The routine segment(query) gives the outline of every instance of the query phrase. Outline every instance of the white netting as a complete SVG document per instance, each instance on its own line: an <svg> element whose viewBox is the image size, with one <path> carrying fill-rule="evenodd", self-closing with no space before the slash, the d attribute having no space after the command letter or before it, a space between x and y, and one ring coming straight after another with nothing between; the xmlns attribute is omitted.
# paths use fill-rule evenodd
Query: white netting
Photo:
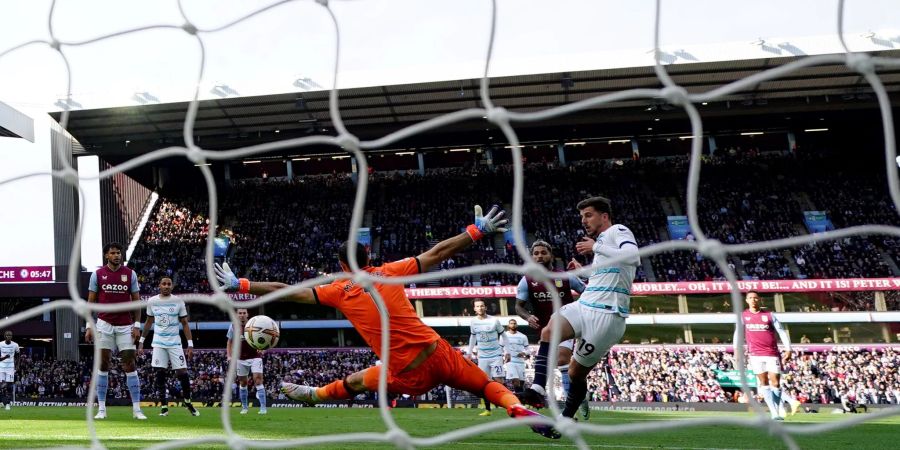
<svg viewBox="0 0 900 450"><path fill-rule="evenodd" d="M660 98L685 110L692 124L692 145L688 177L687 206L690 227L697 241L668 241L640 248L641 256L676 250L694 250L715 262L730 283L734 313L739 318L742 303L735 272L727 265L727 255L795 246L859 235L882 234L900 237L900 228L880 225L855 226L829 232L747 244L727 245L707 237L699 227L697 200L701 163L703 127L695 103L708 102L807 67L825 64L843 64L864 77L878 98L884 131L886 166L890 195L896 209L900 212L900 193L892 113L888 95L877 74L879 67L900 67L900 59L876 57L850 51L843 37L844 1L839 0L837 29L845 54L810 56L745 78L704 93L691 94L671 80L659 59L660 0L656 2L654 33L655 71L664 88L624 90L540 111L521 113L494 106L489 95L489 74L496 27L497 1L492 1L492 21L480 93L484 107L461 110L421 122L372 141L360 141L344 127L338 106L338 81L341 44L339 23L327 0L316 0L328 13L334 26L335 46L334 85L330 93L330 115L338 136L309 136L225 151L207 151L195 144L193 130L198 108L198 95L206 61L203 35L230 28L264 11L290 3L286 0L259 9L223 26L203 30L192 23L178 2L184 25L160 25L135 28L79 42L61 41L53 33L54 1L48 20L50 40L30 40L0 53L0 57L30 45L46 45L57 51L67 68L67 97L71 97L71 75L65 49L153 29L179 29L196 38L201 53L197 87L188 109L184 129L185 147L168 147L137 157L89 179L102 179L166 157L180 156L200 166L209 194L209 234L206 245L207 276L217 291L211 295L183 295L185 302L215 305L227 313L235 327L239 326L233 302L216 283L213 268L213 239L217 221L217 195L211 170L202 164L210 160L229 160L276 150L313 145L331 145L345 150L357 160L359 179L348 237L352 249L364 216L368 167L363 150L383 148L416 134L461 121L486 117L488 123L500 128L510 144L514 174L512 221L515 249L524 261L530 261L522 226L523 166L520 143L511 123L541 121L617 101ZM401 448L437 445L498 429L551 420L538 418L496 421L425 438L412 437L396 424L387 405L386 376L387 364L382 364L379 394L380 413L389 431L382 433L358 433L327 435L280 441L257 441L244 439L233 431L228 410L232 390L225 388L220 415L226 433L160 444L151 448L176 448L209 443L224 443L233 448L278 448L355 441L389 442ZM583 449L587 447L583 433L609 435L712 425L735 425L759 428L779 436L791 449L798 448L792 436L817 434L900 413L899 407L820 425L787 425L769 420L757 401L752 400L756 418L719 417L706 419L649 422L606 426L562 420L555 422L559 431ZM100 305L87 303L76 290L83 219L81 212L69 265L69 300L58 300L0 320L1 327L59 308L71 308L81 317L93 324L92 311L121 311L143 308L145 304ZM383 327L382 358L389 359L388 320L382 299L372 287L372 277L358 266L353 252L348 253L352 273L338 273L309 280L249 302L241 302L241 307L256 307L298 290L339 279L352 279L369 290L379 310ZM527 275L543 281L548 290L555 293L550 281L568 275L548 272L538 264L529 262L522 265L492 264L378 281L382 283L403 284L489 272L506 272ZM50 173L78 189L83 201L78 174L64 157L59 162L63 169ZM85 413L93 447L103 448L96 434L90 401ZM225 385L233 384L239 347L234 346ZM737 369L744 371L743 333L738 333ZM556 345L550 345L550 374L555 370ZM48 174L34 173L3 180L0 184ZM96 375L91 380L88 399L96 398ZM93 375L99 370L99 347L95 346ZM559 342L560 329L552 331L552 343ZM550 402L553 417L560 414L557 404ZM62 113L61 126L65 129L69 112ZM560 308L560 299L554 295L554 308ZM742 390L748 395L746 380L742 379ZM550 398L556 397L551 383ZM589 266L580 271L587 275Z"/></svg>

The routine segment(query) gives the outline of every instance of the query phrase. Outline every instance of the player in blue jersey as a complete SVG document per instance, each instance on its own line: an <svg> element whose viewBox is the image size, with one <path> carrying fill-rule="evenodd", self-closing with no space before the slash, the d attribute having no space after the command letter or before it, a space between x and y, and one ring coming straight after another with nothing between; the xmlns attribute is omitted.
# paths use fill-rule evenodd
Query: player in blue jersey
<svg viewBox="0 0 900 450"><path fill-rule="evenodd" d="M475 355L474 351L477 349L477 360L479 368L495 381L504 383L503 368L503 353L500 338L504 329L499 320L486 314L486 306L484 300L475 300L473 305L476 316L470 323L470 337L468 353L471 357ZM491 415L490 401L484 400L485 410L479 415L486 416Z"/></svg>
<svg viewBox="0 0 900 450"><path fill-rule="evenodd" d="M503 355L507 381L512 383L514 393L519 393L524 389L525 371L525 359L528 355L528 339L525 334L517 331L518 322L514 319L510 319L507 326L508 330L503 333L504 346Z"/></svg>
<svg viewBox="0 0 900 450"><path fill-rule="evenodd" d="M586 236L576 244L576 250L579 254L592 256L591 271L587 286L577 301L566 305L553 315L548 325L542 329L539 351L535 361L535 375L533 384L522 397L523 401L534 406L542 406L546 403L547 362L552 328L556 322L561 327L561 340L576 338L578 342L568 369L571 383L562 416L573 418L587 392L587 375L606 355L611 347L620 341L624 334L626 317L629 315L631 288L640 260L636 241L631 231L623 225L613 223L611 219L611 201L603 197L592 197L577 203ZM573 261L568 268L576 269L582 266ZM613 258L620 259L612 263Z"/></svg>
<svg viewBox="0 0 900 450"><path fill-rule="evenodd" d="M516 304L516 311L518 315L528 322L529 326L540 331L548 325L554 312L553 305L553 295L542 282L523 275L517 287ZM567 278L553 280L553 288L558 295L562 306L569 304L577 300L577 296L584 292L585 286L582 280L573 274L569 274ZM575 346L574 339L561 340L558 347L558 369L561 374L561 382L564 396L568 394L570 383L568 368ZM534 262L543 266L549 271L556 271L553 262L553 248L547 241L537 240L531 244L531 255ZM582 403L582 415L585 420L589 419L590 411L588 401L586 398Z"/></svg>
<svg viewBox="0 0 900 450"><path fill-rule="evenodd" d="M6 411L10 410L13 396L15 378L16 358L20 352L20 348L16 342L12 341L13 334L8 329L4 334L4 340L0 342L0 400L4 405Z"/></svg>
<svg viewBox="0 0 900 450"><path fill-rule="evenodd" d="M159 283L159 294L150 298L151 301L156 300L161 302L148 305L146 310L147 317L139 342L138 351L142 353L145 340L152 327L154 335L152 343L153 350L151 364L156 374L156 385L159 392L162 408L159 416L168 416L167 373L170 363L180 383L184 405L193 416L199 416L199 412L193 407L191 399L191 383L187 370L187 361L191 359L193 352L193 344L191 331L188 322L188 316L185 303L176 296L172 295L173 283L172 279L168 277L162 277ZM187 343L187 359L182 348L179 328L183 330Z"/></svg>

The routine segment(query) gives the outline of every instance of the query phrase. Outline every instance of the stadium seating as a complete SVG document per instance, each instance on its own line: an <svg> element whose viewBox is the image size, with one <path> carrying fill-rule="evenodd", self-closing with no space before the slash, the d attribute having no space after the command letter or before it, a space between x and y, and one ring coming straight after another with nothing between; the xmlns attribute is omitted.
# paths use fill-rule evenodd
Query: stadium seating
<svg viewBox="0 0 900 450"><path fill-rule="evenodd" d="M836 227L873 223L900 224L889 200L882 175L867 173L865 164L849 165L829 154L800 156L752 151L725 152L705 157L698 200L700 225L706 234L727 243L744 243L805 234L803 210L825 210ZM293 283L338 269L335 249L346 236L355 186L348 173L280 180L240 180L220 189L219 206L221 227L234 233L235 242L230 261L240 274L259 280L275 280ZM528 239L543 238L555 246L560 266L574 256L574 245L583 233L575 203L589 195L605 194L613 200L614 220L629 226L642 246L668 239L666 216L686 213L687 157L675 156L635 161L611 160L581 160L564 167L548 162L526 164L523 220ZM367 198L367 225L371 225L375 260L392 260L421 252L439 240L459 232L471 219L472 204L510 204L512 189L511 165L489 166L482 165L428 170L424 176L408 172L373 172ZM159 276L174 274L177 292L208 292L203 256L207 208L205 191L192 194L164 195L142 235L129 264L138 271L143 293L155 292ZM833 278L890 276L899 270L894 262L900 254L900 240L880 237L856 237L795 248L732 256L729 263L743 279ZM677 251L645 258L637 281L676 281L723 280L723 275L713 263L693 252ZM518 264L522 261L503 237L482 241L437 270L494 262ZM443 280L431 285L503 285L517 283L518 275L486 273L463 278ZM873 309L870 301L862 309Z"/></svg>

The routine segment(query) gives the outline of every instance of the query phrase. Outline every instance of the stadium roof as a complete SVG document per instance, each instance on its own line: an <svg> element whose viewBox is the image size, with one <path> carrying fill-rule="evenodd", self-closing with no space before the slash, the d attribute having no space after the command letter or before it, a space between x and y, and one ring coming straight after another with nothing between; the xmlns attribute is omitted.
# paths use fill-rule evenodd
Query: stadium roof
<svg viewBox="0 0 900 450"><path fill-rule="evenodd" d="M34 143L34 123L33 119L0 101L0 136L5 137L23 138Z"/></svg>
<svg viewBox="0 0 900 450"><path fill-rule="evenodd" d="M328 90L201 101L194 132L204 148L219 149L239 147L272 140L316 133L334 133L328 111ZM705 106L701 109L704 119L754 115L769 115L792 112L824 112L876 108L871 88L860 75L840 63L806 68L776 80L764 82ZM482 106L478 95L479 79L460 80L348 89L340 91L340 109L347 129L363 138L378 137L405 126L456 110ZM188 102L71 111L68 129L88 152L108 156L134 155L182 142L182 131ZM652 67L638 67L501 77L491 79L490 94L496 105L519 111L544 109L623 89L661 87ZM627 135L656 118L685 120L684 112L657 99L614 103L562 118L531 124L515 124L518 129L582 126L582 130L606 126L592 132ZM798 56L672 65L666 67L675 82L693 92L707 91L764 70L794 61ZM447 144L467 144L466 140L489 144L487 133L504 143L502 135L481 120L453 124L437 132L456 140ZM900 91L900 69L879 70L879 76L889 92ZM900 49L875 53L881 56L900 57ZM419 136L424 140L410 143L418 146L436 136ZM58 121L61 113L52 113Z"/></svg>

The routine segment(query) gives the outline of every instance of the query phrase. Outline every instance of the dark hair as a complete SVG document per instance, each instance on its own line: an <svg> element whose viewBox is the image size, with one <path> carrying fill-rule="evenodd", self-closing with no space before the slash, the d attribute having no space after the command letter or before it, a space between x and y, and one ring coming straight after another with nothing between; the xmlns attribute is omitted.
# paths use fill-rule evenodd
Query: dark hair
<svg viewBox="0 0 900 450"><path fill-rule="evenodd" d="M369 266L369 257L365 246L357 241L355 256L357 264L361 267ZM349 241L344 241L340 246L338 250L338 255L339 261L343 263L349 267L348 256L348 251Z"/></svg>
<svg viewBox="0 0 900 450"><path fill-rule="evenodd" d="M110 249L118 249L121 253L124 249L121 243L115 242L111 242L106 244L105 244L103 248L103 253L104 255L109 252Z"/></svg>
<svg viewBox="0 0 900 450"><path fill-rule="evenodd" d="M164 279L168 279L171 281L169 282L174 282L172 277L170 276L161 276L159 280L160 284Z"/></svg>
<svg viewBox="0 0 900 450"><path fill-rule="evenodd" d="M597 212L611 214L611 203L609 199L605 197L599 196L594 196L581 201L575 207L580 211L589 207L593 207Z"/></svg>
<svg viewBox="0 0 900 450"><path fill-rule="evenodd" d="M745 293L745 298L750 295L749 294L753 293L757 295L760 299L762 298L759 294L759 292L755 290L750 290L746 292Z"/></svg>
<svg viewBox="0 0 900 450"><path fill-rule="evenodd" d="M543 240L537 240L531 244L530 250L533 251L535 247L544 247L548 250L551 255L553 254L553 247L547 242Z"/></svg>

